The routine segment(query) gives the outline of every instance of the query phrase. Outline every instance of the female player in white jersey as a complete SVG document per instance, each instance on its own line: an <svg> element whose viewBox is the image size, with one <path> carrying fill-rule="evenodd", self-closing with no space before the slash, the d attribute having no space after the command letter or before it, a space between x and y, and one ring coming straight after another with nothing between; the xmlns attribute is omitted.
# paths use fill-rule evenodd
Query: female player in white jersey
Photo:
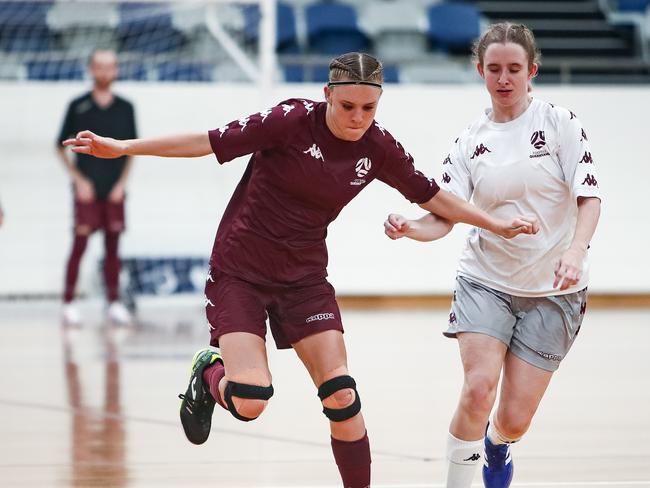
<svg viewBox="0 0 650 488"><path fill-rule="evenodd" d="M514 472L509 447L524 435L555 371L575 340L586 309L587 251L600 215L600 195L593 161L583 126L571 111L531 97L528 92L529 81L537 74L539 53L532 32L525 26L502 23L492 25L475 44L477 68L491 97L492 106L459 135L443 165L441 187L498 216L513 212L537 216L540 228L536 237L521 235L509 241L477 228L472 229L461 257L446 336L457 338L464 371L464 382L458 406L451 421L447 447L448 469L447 488L469 488L483 451L485 455L483 477L486 488L508 488ZM418 240L434 240L450 232L452 225L430 214L414 222L392 213L384 224L389 238L409 237ZM491 419L490 414L495 403L500 375L504 371L498 405Z"/></svg>
<svg viewBox="0 0 650 488"><path fill-rule="evenodd" d="M190 381L181 406L181 422L189 441L200 445L209 438L213 409L217 403L241 421L249 421L259 417L273 393L265 343L267 317L277 348L293 348L311 375L330 423L332 450L345 488L367 488L370 484L370 449L355 380L348 373L342 323L333 288L326 279L327 251L325 240L327 228L346 204L375 179L385 182L430 212L482 226L508 237L535 230L536 221L516 218L496 219L444 190L415 169L410 154L373 118L382 92L383 70L380 62L367 54L349 53L332 60L324 102L290 98L276 106L205 133L125 141L101 137L87 131L64 143L77 152L108 158L128 154L185 157L215 154L220 164L247 154L252 154L246 170L224 214L216 236L206 288L206 313L211 331L211 344L221 350L203 349L194 357Z"/></svg>

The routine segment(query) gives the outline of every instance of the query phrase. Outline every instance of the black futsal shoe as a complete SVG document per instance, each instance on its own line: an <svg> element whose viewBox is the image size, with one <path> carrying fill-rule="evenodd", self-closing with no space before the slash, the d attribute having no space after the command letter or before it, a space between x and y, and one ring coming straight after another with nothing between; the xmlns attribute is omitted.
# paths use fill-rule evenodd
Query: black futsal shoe
<svg viewBox="0 0 650 488"><path fill-rule="evenodd" d="M206 368L218 361L223 362L218 350L211 348L205 348L200 350L194 355L191 366L189 384L185 394L178 394L181 401L180 418L187 439L194 444L202 444L208 439L211 427L211 420L215 404L215 400L203 380L203 373Z"/></svg>

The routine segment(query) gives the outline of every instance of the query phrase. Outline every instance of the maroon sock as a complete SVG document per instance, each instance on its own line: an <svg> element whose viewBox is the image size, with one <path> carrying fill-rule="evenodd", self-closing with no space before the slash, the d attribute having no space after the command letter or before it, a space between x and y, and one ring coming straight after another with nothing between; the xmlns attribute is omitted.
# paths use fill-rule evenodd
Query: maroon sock
<svg viewBox="0 0 650 488"><path fill-rule="evenodd" d="M371 459L368 435L366 433L362 439L350 442L338 440L332 437L331 442L333 454L340 473L345 488L366 488L370 486L370 471Z"/></svg>
<svg viewBox="0 0 650 488"><path fill-rule="evenodd" d="M118 284L120 268L120 261L118 255L118 246L120 234L115 232L106 232L104 237L105 249L104 274L107 290L107 296L109 303L112 302L117 301L119 297L119 291Z"/></svg>
<svg viewBox="0 0 650 488"><path fill-rule="evenodd" d="M221 380L225 375L225 370L224 366L220 361L216 361L213 365L206 367L202 376L204 381L208 386L210 392L217 403L225 409L228 409L224 402L219 391L219 384Z"/></svg>
<svg viewBox="0 0 650 488"><path fill-rule="evenodd" d="M66 270L64 295L63 299L65 303L72 302L73 298L79 270L80 262L86 248L88 240L88 236L86 235L75 234L71 253L68 261Z"/></svg>

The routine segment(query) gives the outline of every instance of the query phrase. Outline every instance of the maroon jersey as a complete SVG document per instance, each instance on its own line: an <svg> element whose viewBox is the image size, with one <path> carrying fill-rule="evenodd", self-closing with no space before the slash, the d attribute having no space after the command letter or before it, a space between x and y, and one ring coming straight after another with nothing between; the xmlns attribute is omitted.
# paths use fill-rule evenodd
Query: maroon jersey
<svg viewBox="0 0 650 488"><path fill-rule="evenodd" d="M302 285L324 279L328 258L325 240L328 226L347 203L376 178L395 188L413 203L425 203L439 191L439 186L414 168L412 158L392 136L375 121L361 139L354 142L338 139L329 130L325 121L326 103L299 99L290 99L272 108L241 119L209 132L211 146L220 164L252 153L246 170L233 195L220 223L211 257L211 267L251 282L264 285Z"/></svg>

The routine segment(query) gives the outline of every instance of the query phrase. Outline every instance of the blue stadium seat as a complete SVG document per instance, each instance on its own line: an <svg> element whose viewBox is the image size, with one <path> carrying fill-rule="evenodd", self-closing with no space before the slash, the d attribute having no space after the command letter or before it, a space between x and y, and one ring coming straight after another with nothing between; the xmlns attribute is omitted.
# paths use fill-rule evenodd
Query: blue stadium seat
<svg viewBox="0 0 650 488"><path fill-rule="evenodd" d="M347 5L332 3L318 3L306 7L306 13L307 33L310 51L320 54L335 55L355 51L365 51L371 46L368 38L357 26L357 14L355 9Z"/></svg>
<svg viewBox="0 0 650 488"><path fill-rule="evenodd" d="M125 51L139 51L153 54L158 53L172 52L181 48L185 42L183 34L172 26L172 16L166 5L155 3L127 3L119 5L119 20L117 29L121 44L121 49Z"/></svg>
<svg viewBox="0 0 650 488"><path fill-rule="evenodd" d="M118 78L119 80L140 81L146 81L149 79L147 66L142 62L130 61L125 62L119 62Z"/></svg>
<svg viewBox="0 0 650 488"><path fill-rule="evenodd" d="M467 3L441 3L432 6L428 9L429 31L429 37L433 46L449 52L456 52L465 53L471 51L472 42L480 36L480 17L479 12L475 6Z"/></svg>
<svg viewBox="0 0 650 488"><path fill-rule="evenodd" d="M296 30L296 22L294 8L280 1L277 5L276 30L277 37L276 44L276 52L284 54L294 54L300 51L297 39ZM257 42L259 35L260 15L260 10L258 5L247 5L243 10L245 23L244 30L246 36L249 41Z"/></svg>
<svg viewBox="0 0 650 488"><path fill-rule="evenodd" d="M163 63L158 66L158 81L165 81L194 82L208 82L213 80L213 76L214 66L203 63L171 62Z"/></svg>
<svg viewBox="0 0 650 488"><path fill-rule="evenodd" d="M84 78L85 69L81 62L77 60L72 60L68 61L36 61L27 63L27 77L31 80L53 81L68 80L80 80Z"/></svg>
<svg viewBox="0 0 650 488"><path fill-rule="evenodd" d="M618 0L618 10L626 12L637 12L644 13L650 4L650 0Z"/></svg>
<svg viewBox="0 0 650 488"><path fill-rule="evenodd" d="M323 65L307 66L299 64L288 64L283 67L284 73L284 78L286 82L294 83L310 82L327 83L329 76L329 65ZM399 83L399 75L397 67L393 65L384 65L384 79L385 83Z"/></svg>
<svg viewBox="0 0 650 488"><path fill-rule="evenodd" d="M53 2L13 1L0 3L0 49L9 52L31 52L46 51L55 47L55 37L47 25L47 13Z"/></svg>
<svg viewBox="0 0 650 488"><path fill-rule="evenodd" d="M329 78L329 65L316 65L312 66L299 64L288 64L283 66L285 82L297 83L308 82L326 83Z"/></svg>

